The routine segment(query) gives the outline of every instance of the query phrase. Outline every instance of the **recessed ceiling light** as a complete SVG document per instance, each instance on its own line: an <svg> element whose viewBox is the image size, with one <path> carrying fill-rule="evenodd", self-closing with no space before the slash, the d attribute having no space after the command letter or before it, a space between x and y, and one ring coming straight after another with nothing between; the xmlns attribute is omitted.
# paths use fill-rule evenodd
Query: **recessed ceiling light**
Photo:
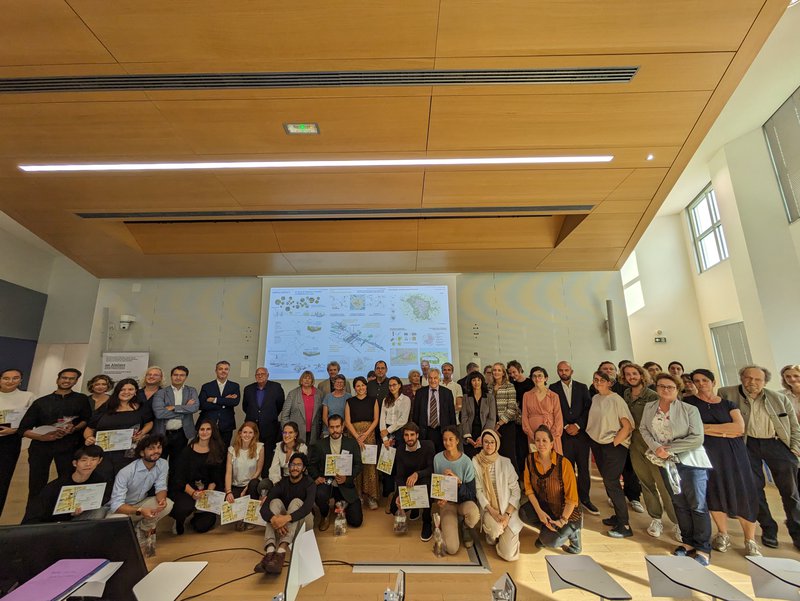
<svg viewBox="0 0 800 601"><path fill-rule="evenodd" d="M648 161L652 161L654 159L654 155L652 154L648 154L646 160Z"/></svg>
<svg viewBox="0 0 800 601"><path fill-rule="evenodd" d="M596 163L605 163L613 160L614 155L597 155L595 156L546 156L512 157L470 157L448 158L319 160L271 161L186 162L160 163L123 163L18 165L21 170L27 172L76 172L99 171L152 171L197 170L266 169L380 167L415 167L497 165Z"/></svg>
<svg viewBox="0 0 800 601"><path fill-rule="evenodd" d="M286 133L290 135L317 135L320 133L318 124L310 122L308 123L284 123L283 126Z"/></svg>

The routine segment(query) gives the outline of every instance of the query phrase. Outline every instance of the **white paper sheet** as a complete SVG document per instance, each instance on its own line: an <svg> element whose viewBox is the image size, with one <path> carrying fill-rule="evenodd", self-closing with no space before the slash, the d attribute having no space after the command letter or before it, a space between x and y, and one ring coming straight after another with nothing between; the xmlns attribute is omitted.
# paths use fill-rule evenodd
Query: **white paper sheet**
<svg viewBox="0 0 800 601"><path fill-rule="evenodd" d="M233 503L223 502L221 506L220 521L221 526L234 522L243 520L247 513L248 503L251 499L248 497L240 497L235 499Z"/></svg>
<svg viewBox="0 0 800 601"><path fill-rule="evenodd" d="M267 524L266 523L261 516L260 510L261 508L260 500L250 499L247 508L246 514L244 520L247 523L263 526Z"/></svg>
<svg viewBox="0 0 800 601"><path fill-rule="evenodd" d="M22 418L25 412L24 410L6 409L7 410L0 410L0 424L9 424L9 428L18 428Z"/></svg>
<svg viewBox="0 0 800 601"><path fill-rule="evenodd" d="M196 501L195 506L197 510L211 512L220 515L222 510L222 505L225 501L225 493L221 491L211 490L205 490L201 496Z"/></svg>
<svg viewBox="0 0 800 601"><path fill-rule="evenodd" d="M342 454L330 454L326 455L325 467L325 471L324 475L327 477L336 476L352 476L352 470L353 456L347 452Z"/></svg>
<svg viewBox="0 0 800 601"><path fill-rule="evenodd" d="M381 445L381 450L377 465L377 470L387 474L391 474L395 460L396 454L396 448L392 446L388 447Z"/></svg>
<svg viewBox="0 0 800 601"><path fill-rule="evenodd" d="M116 451L124 451L128 450L134 446L133 439L135 429L122 429L120 430L109 430L97 431L95 434L95 443L102 448L105 452Z"/></svg>
<svg viewBox="0 0 800 601"><path fill-rule="evenodd" d="M457 502L458 488L458 479L453 476L447 476L439 474L432 474L431 485L431 498L438 499L443 499L448 501Z"/></svg>
<svg viewBox="0 0 800 601"><path fill-rule="evenodd" d="M376 445L366 444L362 452L362 464L369 465L374 465L377 463L378 451L378 446Z"/></svg>
<svg viewBox="0 0 800 601"><path fill-rule="evenodd" d="M424 485L418 485L410 488L402 486L398 488L398 492L401 507L405 510L410 509L421 509L430 507L428 487Z"/></svg>
<svg viewBox="0 0 800 601"><path fill-rule="evenodd" d="M101 508L102 504L103 498L107 484L105 483L98 483L94 484L83 484L67 486L62 487L52 515L58 515L72 513L79 507L84 511Z"/></svg>

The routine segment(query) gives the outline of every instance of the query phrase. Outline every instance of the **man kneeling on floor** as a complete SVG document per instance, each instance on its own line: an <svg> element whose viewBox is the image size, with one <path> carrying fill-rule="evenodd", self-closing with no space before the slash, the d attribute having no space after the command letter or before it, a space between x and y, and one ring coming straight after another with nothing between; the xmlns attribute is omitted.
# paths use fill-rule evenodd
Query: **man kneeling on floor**
<svg viewBox="0 0 800 601"><path fill-rule="evenodd" d="M286 554L293 540L296 529L301 521L305 520L307 529L313 529L313 510L316 493L316 484L305 472L308 460L304 453L294 453L288 464L289 474L272 487L261 509L262 518L266 521L265 538L265 555L261 562L255 566L254 571L277 575L281 572ZM276 535L278 546L276 550Z"/></svg>

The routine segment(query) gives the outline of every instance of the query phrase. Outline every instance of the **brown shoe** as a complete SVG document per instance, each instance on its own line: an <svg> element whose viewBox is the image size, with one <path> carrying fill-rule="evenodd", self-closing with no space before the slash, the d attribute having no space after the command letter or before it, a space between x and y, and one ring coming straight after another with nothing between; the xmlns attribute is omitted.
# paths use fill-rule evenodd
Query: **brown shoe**
<svg viewBox="0 0 800 601"><path fill-rule="evenodd" d="M319 525L319 529L322 533L322 531L326 531L330 526L330 513L326 516L322 517L322 518Z"/></svg>
<svg viewBox="0 0 800 601"><path fill-rule="evenodd" d="M266 563L265 569L266 573L271 574L280 574L282 570L284 559L286 554L284 553L275 552L271 554L271 555Z"/></svg>
<svg viewBox="0 0 800 601"><path fill-rule="evenodd" d="M270 560L275 554L274 550L273 552L267 553L258 564L255 565L253 569L255 573L266 573L266 568Z"/></svg>

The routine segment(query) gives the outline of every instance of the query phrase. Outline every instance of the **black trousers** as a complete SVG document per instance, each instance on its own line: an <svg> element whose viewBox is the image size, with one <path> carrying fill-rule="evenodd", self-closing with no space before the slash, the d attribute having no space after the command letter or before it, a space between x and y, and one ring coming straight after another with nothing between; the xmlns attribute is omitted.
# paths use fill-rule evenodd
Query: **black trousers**
<svg viewBox="0 0 800 601"><path fill-rule="evenodd" d="M48 482L51 463L55 462L58 477L67 476L73 472L72 462L75 449L70 447L55 453L50 443L34 441L29 448L29 455L28 459L29 467L28 499L26 509L26 519L31 511L36 509L36 501L41 491Z"/></svg>
<svg viewBox="0 0 800 601"><path fill-rule="evenodd" d="M229 430L231 431L220 431L220 434L224 443L226 449L230 446L233 434L233 430Z"/></svg>
<svg viewBox="0 0 800 601"><path fill-rule="evenodd" d="M332 497L335 501L344 501L340 488L324 483L322 484L317 484L315 501L321 516L323 517L327 516L330 510L329 501ZM360 500L356 499L352 504L348 502L345 508L345 517L348 524L352 527L359 527L363 522L363 512Z"/></svg>
<svg viewBox="0 0 800 601"><path fill-rule="evenodd" d="M751 466L759 493L759 509L757 518L762 530L762 536L777 539L778 526L769 509L764 490L766 484L762 461L766 463L772 475L773 480L780 494L786 517L786 526L795 545L800 548L800 499L797 482L798 458L778 439L759 439L748 437L746 445Z"/></svg>
<svg viewBox="0 0 800 601"><path fill-rule="evenodd" d="M641 484L633 468L629 453L628 453L623 471L622 470L623 484L623 489L625 497L630 501L634 501L639 500L642 492Z"/></svg>
<svg viewBox="0 0 800 601"><path fill-rule="evenodd" d="M252 499L259 499L260 495L258 489L258 485L260 480L258 478L254 478L248 482L247 486L240 486L232 485L231 490L234 498L238 498L242 495L242 491L246 490L245 495L250 497Z"/></svg>
<svg viewBox="0 0 800 601"><path fill-rule="evenodd" d="M575 436L570 435L564 432L561 439L564 458L565 457L571 462L576 473L578 492L580 501L585 503L590 501L590 486L591 482L590 473L590 439L584 430L580 429Z"/></svg>
<svg viewBox="0 0 800 601"><path fill-rule="evenodd" d="M615 447L613 443L601 444L591 441L591 448L594 455L601 475L603 479L605 490L612 502L619 526L627 526L629 522L629 517L625 494L619 480L623 472L628 454L628 448L621 444Z"/></svg>
<svg viewBox="0 0 800 601"><path fill-rule="evenodd" d="M21 450L21 437L17 434L0 437L0 515L2 515L3 510L7 497L10 485Z"/></svg>
<svg viewBox="0 0 800 601"><path fill-rule="evenodd" d="M167 430L165 433L165 444L162 449L162 458L167 459L169 464L168 481L168 487L171 491L177 472L177 467L181 456L188 444L188 440L185 435L182 427L176 430Z"/></svg>
<svg viewBox="0 0 800 601"><path fill-rule="evenodd" d="M173 496L174 505L170 516L175 520L178 525L178 532L182 533L183 524L188 517L193 515L191 523L196 532L203 533L212 529L215 525L217 516L213 513L202 511L196 511L195 506L196 501L188 494L184 491L180 491Z"/></svg>
<svg viewBox="0 0 800 601"><path fill-rule="evenodd" d="M433 428L427 426L425 439L430 441L434 444L435 453L438 453L444 451L442 436L442 431L441 427Z"/></svg>
<svg viewBox="0 0 800 601"><path fill-rule="evenodd" d="M509 459L514 467L515 471L520 475L524 470L524 464L518 464L516 441L516 423L510 422L503 425L497 430L500 437L500 447L498 451L500 455Z"/></svg>
<svg viewBox="0 0 800 601"><path fill-rule="evenodd" d="M529 440L527 435L520 424L515 424L515 431L514 435L515 439L516 459L515 465L518 467L518 474L522 477L524 473L524 468L527 456L530 453Z"/></svg>

